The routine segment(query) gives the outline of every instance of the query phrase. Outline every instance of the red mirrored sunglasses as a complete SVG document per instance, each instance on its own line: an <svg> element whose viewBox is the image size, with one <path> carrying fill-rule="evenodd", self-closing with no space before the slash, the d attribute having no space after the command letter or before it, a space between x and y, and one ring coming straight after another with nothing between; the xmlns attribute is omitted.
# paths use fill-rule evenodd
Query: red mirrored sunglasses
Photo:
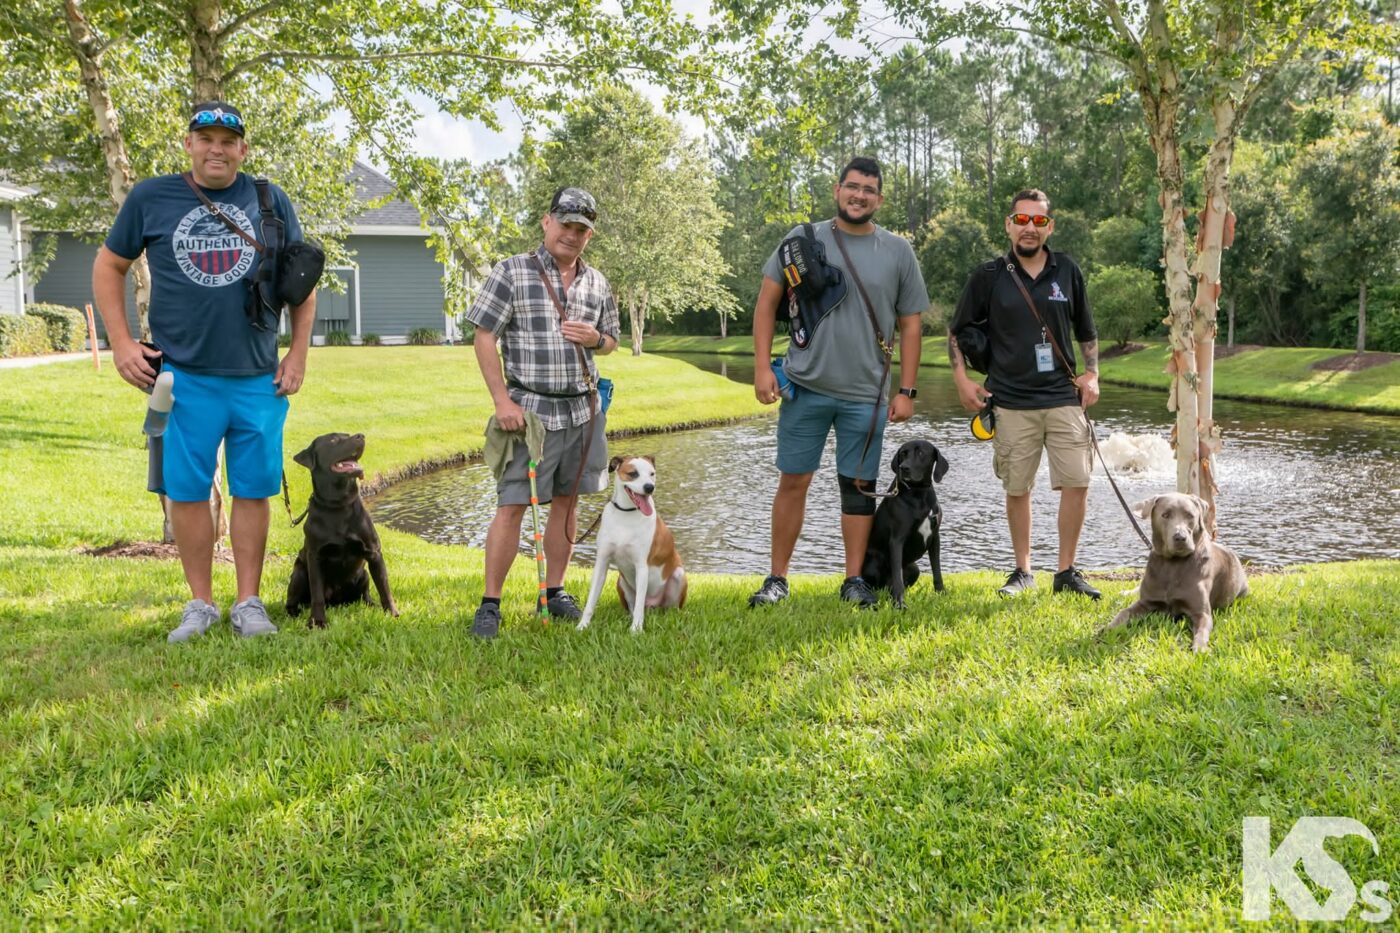
<svg viewBox="0 0 1400 933"><path fill-rule="evenodd" d="M1008 219L1016 226L1022 226L1033 223L1035 227L1042 228L1046 226L1050 223L1051 219L1048 215L1040 214L1013 213L1008 215Z"/></svg>

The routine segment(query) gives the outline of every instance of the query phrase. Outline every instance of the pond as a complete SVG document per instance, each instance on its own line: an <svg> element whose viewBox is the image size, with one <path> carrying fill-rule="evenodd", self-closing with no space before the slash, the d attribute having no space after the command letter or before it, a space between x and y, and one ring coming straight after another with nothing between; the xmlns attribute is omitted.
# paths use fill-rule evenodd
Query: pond
<svg viewBox="0 0 1400 933"><path fill-rule="evenodd" d="M1361 558L1400 558L1400 419L1217 399L1216 412L1226 443L1217 460L1221 539L1245 560L1266 567ZM768 571L770 510L778 475L773 465L776 416L719 427L612 440L612 454L653 454L658 468L657 508L674 532L684 564L692 571L762 574ZM992 445L972 439L946 369L924 367L913 419L887 429L880 487L889 482L888 459L902 441L925 437L938 445L952 466L937 491L944 510L943 561L945 570L1010 569L1012 562L1001 487L992 472ZM369 500L376 521L439 543L482 545L494 508L494 484L487 467L474 463L401 482ZM1144 552L1100 467L1095 467L1078 564L1093 569L1141 565ZM810 490L805 527L792 562L792 572L833 573L843 569L833 440ZM1101 442L1115 432L1168 438L1173 423L1162 392L1107 386L1093 412ZM1044 463L1033 496L1032 563L1036 570L1055 570L1057 493L1050 491ZM1169 462L1143 473L1115 474L1128 503L1174 489L1174 469ZM753 363L745 357L677 354L675 358L750 385ZM600 494L582 505L580 529L588 525L607 500ZM592 565L592 540L577 548L575 560Z"/></svg>

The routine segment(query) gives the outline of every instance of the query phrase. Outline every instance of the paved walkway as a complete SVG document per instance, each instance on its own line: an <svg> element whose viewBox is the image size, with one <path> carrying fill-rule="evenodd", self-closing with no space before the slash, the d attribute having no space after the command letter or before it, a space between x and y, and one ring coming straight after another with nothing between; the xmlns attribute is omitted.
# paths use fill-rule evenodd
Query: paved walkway
<svg viewBox="0 0 1400 933"><path fill-rule="evenodd" d="M53 363L66 362L77 360L91 359L90 351L72 353L50 354L39 356L33 356L6 358L0 358L0 369L17 368L25 368ZM108 358L110 364L110 358L105 351L101 351L101 355Z"/></svg>

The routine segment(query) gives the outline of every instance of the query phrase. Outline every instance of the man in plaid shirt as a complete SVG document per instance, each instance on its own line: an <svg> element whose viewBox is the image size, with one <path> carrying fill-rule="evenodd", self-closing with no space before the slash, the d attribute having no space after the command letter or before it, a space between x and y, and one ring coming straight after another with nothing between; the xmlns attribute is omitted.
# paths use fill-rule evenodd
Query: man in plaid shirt
<svg viewBox="0 0 1400 933"><path fill-rule="evenodd" d="M598 379L592 356L614 352L618 345L619 319L616 303L604 275L580 259L594 232L598 208L589 192L567 186L556 191L542 220L543 244L534 251L511 256L494 267L465 318L475 326L474 350L483 376L494 403L497 424L506 431L523 430L526 410L536 413L547 432L543 454L536 471L540 503L552 502L544 536L548 609L552 616L576 620L582 611L561 585L573 547L577 494L599 492L607 482L603 470L586 470L574 489L586 436L592 431L590 395L576 347L582 347L591 379ZM498 484L498 508L486 535L485 594L474 618L473 635L494 638L501 620L500 599L504 581L518 550L522 520L530 501L527 445L520 443ZM593 443L588 452L589 463L607 463L606 444ZM565 309L563 322L545 283L546 277ZM498 342L503 350L505 363L503 376Z"/></svg>

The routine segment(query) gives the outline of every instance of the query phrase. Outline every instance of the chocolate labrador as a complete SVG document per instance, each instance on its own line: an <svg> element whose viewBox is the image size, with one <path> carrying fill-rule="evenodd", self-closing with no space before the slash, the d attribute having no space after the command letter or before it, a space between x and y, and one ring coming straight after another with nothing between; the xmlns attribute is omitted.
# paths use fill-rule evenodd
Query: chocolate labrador
<svg viewBox="0 0 1400 933"><path fill-rule="evenodd" d="M1176 618L1187 617L1193 624L1192 650L1197 652L1206 651L1213 624L1213 611L1227 607L1248 592L1248 583L1241 562L1234 553L1212 541L1206 527L1207 504L1197 496L1173 493L1157 496L1140 502L1134 507L1139 516L1151 521L1153 544L1136 601L1118 613L1103 631L1119 627L1140 616L1155 612L1167 613Z"/></svg>
<svg viewBox="0 0 1400 933"><path fill-rule="evenodd" d="M289 616L296 616L304 605L311 605L309 626L326 627L326 606L350 604L359 601L372 605L368 590L371 575L383 609L394 617L399 614L389 589L388 575L377 533L360 496L357 481L365 475L358 461L366 447L363 434L332 433L317 437L293 459L311 471L313 487L304 525L305 541L297 557L288 587L286 610Z"/></svg>
<svg viewBox="0 0 1400 933"><path fill-rule="evenodd" d="M891 465L894 476L889 491L897 494L884 497L877 509L860 576L873 589L888 589L893 606L905 609L904 592L919 576L918 559L928 552L936 592L945 590L941 572L939 531L942 515L933 484L941 481L950 466L935 446L926 440L904 442L893 457ZM902 572L892 572L892 568L901 568Z"/></svg>

